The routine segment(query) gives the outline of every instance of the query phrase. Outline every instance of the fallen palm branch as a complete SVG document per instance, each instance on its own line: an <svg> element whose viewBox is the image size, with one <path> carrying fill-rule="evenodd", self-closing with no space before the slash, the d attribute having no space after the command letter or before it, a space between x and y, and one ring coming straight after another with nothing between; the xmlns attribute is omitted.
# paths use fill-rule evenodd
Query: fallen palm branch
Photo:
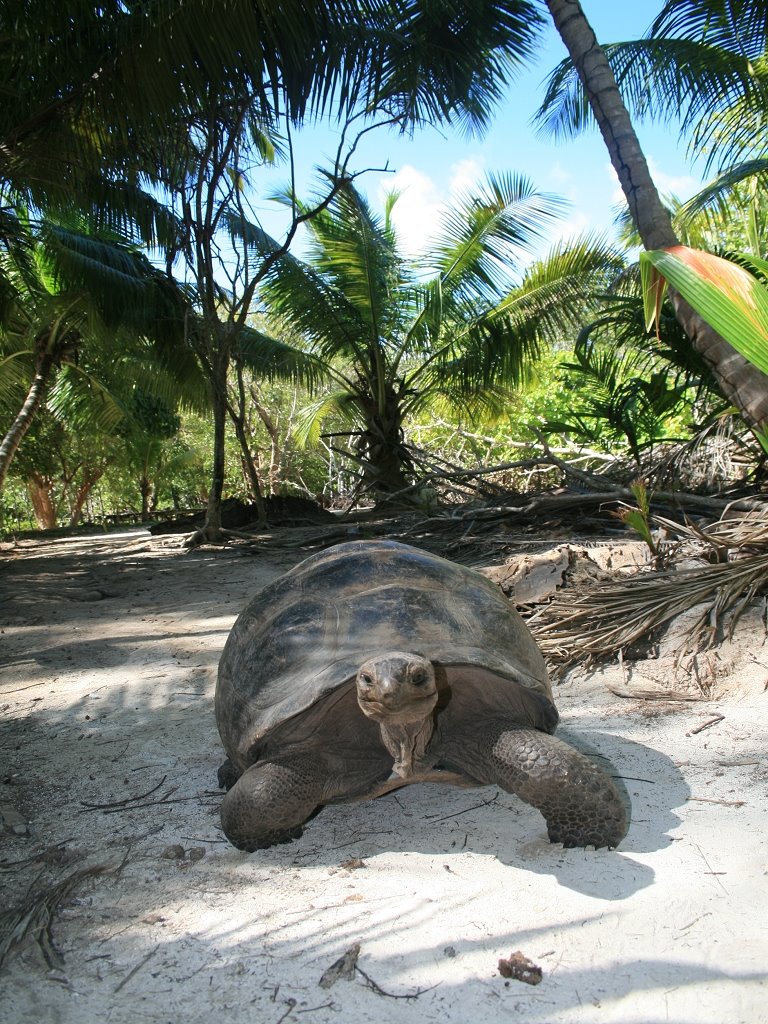
<svg viewBox="0 0 768 1024"><path fill-rule="evenodd" d="M581 597L568 592L558 597L528 622L540 647L547 658L567 664L579 658L600 656L620 652L682 613L700 605L704 606L698 619L688 630L689 647L708 647L713 643L726 610L734 610L729 627L731 631L741 612L762 586L768 583L768 552L735 561L673 572L651 572L621 583L601 585Z"/></svg>

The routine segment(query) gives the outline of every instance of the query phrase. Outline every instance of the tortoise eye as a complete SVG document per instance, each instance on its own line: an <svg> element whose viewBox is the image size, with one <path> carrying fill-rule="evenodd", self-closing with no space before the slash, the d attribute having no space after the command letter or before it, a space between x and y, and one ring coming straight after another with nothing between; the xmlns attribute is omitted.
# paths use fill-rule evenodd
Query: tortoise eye
<svg viewBox="0 0 768 1024"><path fill-rule="evenodd" d="M373 681L372 676L367 672L363 672L365 673L361 673L360 680L361 678L362 683L368 686L372 685Z"/></svg>
<svg viewBox="0 0 768 1024"><path fill-rule="evenodd" d="M427 674L422 670L416 670L412 675L412 681L414 685L419 686L424 685L427 680Z"/></svg>

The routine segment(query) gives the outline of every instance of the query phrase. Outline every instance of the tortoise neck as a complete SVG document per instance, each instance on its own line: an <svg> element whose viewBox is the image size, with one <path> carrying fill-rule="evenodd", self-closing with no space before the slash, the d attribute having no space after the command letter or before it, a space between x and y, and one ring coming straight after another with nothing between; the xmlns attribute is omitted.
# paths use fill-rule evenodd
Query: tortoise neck
<svg viewBox="0 0 768 1024"><path fill-rule="evenodd" d="M414 722L404 723L379 722L381 738L386 748L394 757L393 771L406 780L432 764L425 763L425 755L434 731L432 714L424 718Z"/></svg>

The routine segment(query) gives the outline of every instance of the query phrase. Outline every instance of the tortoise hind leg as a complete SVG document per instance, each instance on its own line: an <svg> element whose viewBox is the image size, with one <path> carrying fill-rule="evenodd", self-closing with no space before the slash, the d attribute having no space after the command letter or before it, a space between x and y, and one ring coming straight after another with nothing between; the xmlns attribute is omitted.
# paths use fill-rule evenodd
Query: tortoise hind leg
<svg viewBox="0 0 768 1024"><path fill-rule="evenodd" d="M291 841L301 836L303 824L323 800L323 785L317 763L308 758L296 757L277 763L254 764L242 774L227 792L221 806L221 821L225 834L232 844L241 850L252 851Z"/></svg>
<svg viewBox="0 0 768 1024"><path fill-rule="evenodd" d="M467 744L462 758L464 770L483 783L497 784L539 810L545 818L550 841L569 847L615 847L625 835L628 825L624 804L614 781L586 757L553 736L533 729L497 724L495 728L486 729L479 742Z"/></svg>

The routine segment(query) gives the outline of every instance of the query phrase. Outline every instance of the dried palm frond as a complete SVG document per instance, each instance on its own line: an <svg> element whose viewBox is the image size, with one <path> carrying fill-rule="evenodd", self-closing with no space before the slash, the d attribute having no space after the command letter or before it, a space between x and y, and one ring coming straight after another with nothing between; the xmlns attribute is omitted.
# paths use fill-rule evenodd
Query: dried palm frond
<svg viewBox="0 0 768 1024"><path fill-rule="evenodd" d="M760 588L768 582L768 552L734 561L674 572L666 571L641 574L619 584L601 585L582 597L567 593L558 597L529 623L540 648L547 658L567 663L577 658L604 655L620 651L675 617L699 605L706 605L688 633L689 646L711 646L726 609L735 611L730 626L731 631L744 608Z"/></svg>
<svg viewBox="0 0 768 1024"><path fill-rule="evenodd" d="M23 903L0 912L0 967L13 946L22 942L27 935L32 934L39 946L49 967L53 968L61 965L62 958L53 945L51 930L54 915L59 905L76 887L83 879L111 871L119 870L121 866L107 865L102 864L77 870L59 882L37 893L30 893Z"/></svg>
<svg viewBox="0 0 768 1024"><path fill-rule="evenodd" d="M716 522L703 527L698 526L688 521L682 524L657 515L651 516L651 523L682 539L700 543L716 551L741 550L748 549L756 553L768 549L768 508L753 510L744 514L732 515L727 512Z"/></svg>

